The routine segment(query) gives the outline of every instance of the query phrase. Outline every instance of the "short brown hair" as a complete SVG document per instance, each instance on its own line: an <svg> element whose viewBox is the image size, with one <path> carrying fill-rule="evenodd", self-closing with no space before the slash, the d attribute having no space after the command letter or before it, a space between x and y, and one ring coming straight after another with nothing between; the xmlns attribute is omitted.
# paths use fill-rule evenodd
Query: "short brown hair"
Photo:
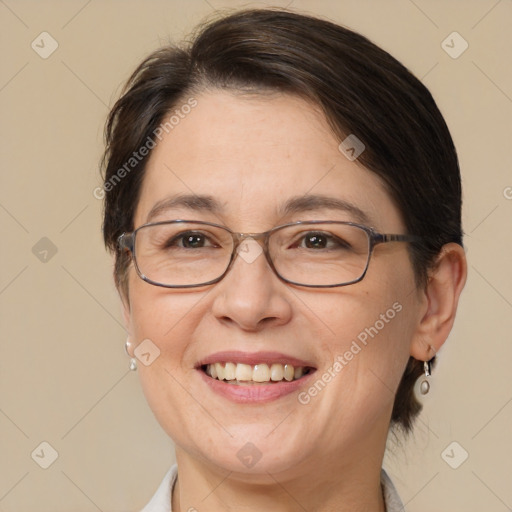
<svg viewBox="0 0 512 512"><path fill-rule="evenodd" d="M402 215L407 231L423 238L423 242L410 244L410 253L418 288L426 285L429 273L443 245L452 241L462 245L461 208L461 181L457 155L446 123L428 89L393 57L360 34L325 20L281 9L253 9L239 11L201 25L191 42L180 46L170 45L156 51L142 62L128 81L121 97L110 112L105 129L106 147L103 160L105 196L103 230L106 247L115 254L115 282L119 290L127 295L127 273L131 256L118 248L117 241L120 234L134 229L133 219L149 154L137 160L122 179L114 180L133 153L144 145L170 112L192 95L208 89L225 89L237 91L276 91L299 95L321 107L335 135L341 140L353 133L367 146L357 161L383 180ZM391 422L408 432L421 408L413 393L414 384L423 371L423 363L410 357L397 392Z"/></svg>

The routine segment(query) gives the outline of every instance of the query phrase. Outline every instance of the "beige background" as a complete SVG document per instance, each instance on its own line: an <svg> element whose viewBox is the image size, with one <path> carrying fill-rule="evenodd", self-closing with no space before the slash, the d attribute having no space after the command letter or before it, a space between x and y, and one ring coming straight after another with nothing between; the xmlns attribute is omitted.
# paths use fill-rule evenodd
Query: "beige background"
<svg viewBox="0 0 512 512"><path fill-rule="evenodd" d="M0 84L1 134L0 232L2 239L2 261L0 274L1 342L0 369L0 512L136 511L146 503L173 460L173 445L157 424L143 398L136 374L128 371L118 299L111 280L111 262L102 245L100 229L102 204L92 194L100 182L98 171L104 119L123 82L144 55L169 39L179 39L206 15L219 8L266 4L216 0L164 1L46 1L0 0L2 56ZM512 221L511 123L512 115L512 2L508 0L451 1L403 0L288 1L271 4L319 14L361 32L398 58L431 89L447 121L459 152L464 184L464 220L469 263L469 278L454 331L440 355L433 386L413 438L399 446L392 442L385 462L409 512L456 511L500 512L512 509L512 386L510 376L512 356ZM467 50L455 60L446 53L440 43L455 30L470 44ZM45 60L30 47L33 40L45 30L58 42L58 49ZM37 447L45 440L58 452L58 459L46 470L36 464L51 452ZM454 440L461 445L448 453L451 464L460 463L464 448L470 456L458 469L452 469L440 455ZM51 240L58 252L45 254L47 241L33 248L43 236Z"/></svg>

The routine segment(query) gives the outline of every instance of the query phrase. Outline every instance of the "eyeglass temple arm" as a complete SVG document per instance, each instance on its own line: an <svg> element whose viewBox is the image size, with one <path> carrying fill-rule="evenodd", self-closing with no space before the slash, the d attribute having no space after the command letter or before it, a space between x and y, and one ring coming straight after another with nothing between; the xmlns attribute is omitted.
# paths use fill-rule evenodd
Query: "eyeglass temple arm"
<svg viewBox="0 0 512 512"><path fill-rule="evenodd" d="M132 252L133 252L133 233L122 233L118 238L118 245L120 249L126 249Z"/></svg>
<svg viewBox="0 0 512 512"><path fill-rule="evenodd" d="M374 233L373 237L375 245L376 244L390 242L420 242L422 239L422 237L414 235L402 234L386 234Z"/></svg>

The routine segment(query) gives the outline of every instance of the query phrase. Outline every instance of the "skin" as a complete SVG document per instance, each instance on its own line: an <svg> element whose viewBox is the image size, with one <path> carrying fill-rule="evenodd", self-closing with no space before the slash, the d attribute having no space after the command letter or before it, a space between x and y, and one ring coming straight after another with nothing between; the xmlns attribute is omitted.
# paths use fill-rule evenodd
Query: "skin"
<svg viewBox="0 0 512 512"><path fill-rule="evenodd" d="M456 244L445 245L426 289L418 291L405 243L392 243L376 246L366 278L354 285L329 289L309 289L287 284L276 277L262 255L250 264L239 258L223 280L212 286L182 290L171 290L150 285L138 277L132 266L128 273L129 295L123 298L124 314L132 348L148 337L160 349L160 355L150 366L138 365L142 389L160 425L175 442L179 476L173 496L173 511L262 511L384 511L379 478L395 393L409 356L427 361L439 350L451 330L460 293L467 277L464 250ZM222 203L223 211L216 214L179 208L160 213L153 221L185 218L217 222L239 232L261 232L285 223L300 220L355 220L351 213L326 209L279 217L277 209L288 197L314 193L349 200L369 215L373 227L382 233L406 233L401 215L378 177L355 162L349 161L338 149L338 142L318 108L293 95L243 95L222 91L207 91L195 96L199 104L158 144L149 160L135 217L135 227L141 226L155 203L175 193L212 195ZM225 350L259 351L274 350L313 362L319 377L365 328L371 326L397 301L403 308L307 405L301 405L294 393L265 404L236 404L210 391L194 368L199 360L212 353ZM244 466L236 454L248 441L254 444L263 456L251 469Z"/></svg>

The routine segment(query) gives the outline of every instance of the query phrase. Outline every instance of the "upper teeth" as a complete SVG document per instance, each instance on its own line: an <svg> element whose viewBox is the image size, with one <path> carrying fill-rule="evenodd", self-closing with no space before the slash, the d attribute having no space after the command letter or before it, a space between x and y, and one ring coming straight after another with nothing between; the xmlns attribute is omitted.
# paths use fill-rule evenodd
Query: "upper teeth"
<svg viewBox="0 0 512 512"><path fill-rule="evenodd" d="M270 366L264 363L253 365L239 363L227 362L225 363L216 363L206 365L206 373L213 378L220 380L224 380L231 381L235 380L240 381L266 382L283 380L290 381L297 379L303 376L305 372L305 367L295 367L289 364L282 365L276 362Z"/></svg>

